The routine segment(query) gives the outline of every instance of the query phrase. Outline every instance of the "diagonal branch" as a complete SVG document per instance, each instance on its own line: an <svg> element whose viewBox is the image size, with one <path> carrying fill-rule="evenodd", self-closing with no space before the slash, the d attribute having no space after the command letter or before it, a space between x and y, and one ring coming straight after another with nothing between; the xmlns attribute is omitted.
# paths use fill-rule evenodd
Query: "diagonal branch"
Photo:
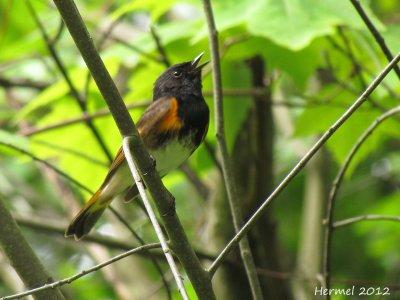
<svg viewBox="0 0 400 300"><path fill-rule="evenodd" d="M334 222L332 225L334 229L346 226L363 221L387 221L400 222L400 216L380 215L360 215L362 216L357 216L342 220Z"/></svg>
<svg viewBox="0 0 400 300"><path fill-rule="evenodd" d="M150 28L150 32L153 39L156 45L156 47L161 57L161 60L163 63L167 68L171 66L170 60L169 60L164 47L163 46L161 42L161 40L158 34L155 26L151 26Z"/></svg>
<svg viewBox="0 0 400 300"><path fill-rule="evenodd" d="M332 185L332 186L327 203L327 207L326 212L327 215L325 220L326 224L325 231L324 252L323 261L323 274L326 287L329 289L331 280L330 267L331 246L332 242L332 236L334 225L334 211L336 200L337 194L346 172L353 158L357 152L363 144L374 131L382 122L396 114L400 113L400 105L383 114L374 121L364 132L359 138L347 156L336 177Z"/></svg>
<svg viewBox="0 0 400 300"><path fill-rule="evenodd" d="M209 275L202 267L199 260L189 242L174 209L174 199L164 186L144 145L115 85L91 39L86 27L73 0L53 0L58 9L74 41L89 69L103 97L107 103L118 127L122 136L129 136L131 140L131 149L132 155L145 184L156 205L163 222L171 243L171 247L178 257L189 277L197 294L200 299L214 299L215 296L213 292Z"/></svg>
<svg viewBox="0 0 400 300"><path fill-rule="evenodd" d="M123 149L129 168L134 179L139 192L141 198L146 209L148 215L153 226L162 248L173 275L178 287L178 289L183 299L187 300L189 299L183 283L182 278L176 265L170 250L163 232L149 201L146 193L145 188L140 175L134 162L132 156L130 149L130 138L126 136L123 140Z"/></svg>
<svg viewBox="0 0 400 300"><path fill-rule="evenodd" d="M29 79L21 78L13 79L9 79L4 77L0 77L0 87L9 88L14 88L12 87L20 88L18 87L25 88L30 88L40 90L42 90L46 88L50 85L48 82L37 81L33 81Z"/></svg>
<svg viewBox="0 0 400 300"><path fill-rule="evenodd" d="M371 33L389 62L393 60L393 58L394 58L392 53L386 44L386 43L383 37L379 32L368 16L358 0L350 0L350 1L356 10L367 27ZM400 79L400 67L396 66L393 68L399 79Z"/></svg>
<svg viewBox="0 0 400 300"><path fill-rule="evenodd" d="M0 196L0 248L7 258L26 286L29 288L47 283L53 281L52 279L22 234L18 226L5 205L2 198ZM62 300L64 297L59 289L55 289L48 291L43 291L34 299L47 299Z"/></svg>
<svg viewBox="0 0 400 300"><path fill-rule="evenodd" d="M228 197L229 203L235 231L238 232L243 221L241 209L236 185L227 147L225 135L223 108L223 102L221 72L219 53L218 34L215 23L211 4L209 0L203 0L203 4L209 32L210 47L211 55L214 98L216 135L217 141L221 155L221 162L222 172ZM256 299L263 299L261 288L257 274L254 261L249 243L247 237L243 236L239 244L240 253L246 272L253 298Z"/></svg>
<svg viewBox="0 0 400 300"><path fill-rule="evenodd" d="M44 165L55 172L59 175L66 179L71 183L84 190L93 196L93 191L66 173L50 163L42 159L27 151L9 143L5 143L0 141L0 145L8 147L23 154L28 156L34 160ZM126 220L121 216L119 212L110 205L109 209L111 212L127 229L137 239L141 245L144 245L144 240L137 234ZM169 299L170 297L170 289L160 266L157 261L150 257L154 266L160 275L167 292ZM101 237L96 237L88 236L84 238L89 241L100 242L107 243L107 241L101 241ZM41 226L33 223L34 222L29 224L36 229ZM64 235L66 229L61 229L62 235ZM41 227L42 229L46 230L46 225L45 227ZM47 230L51 231L50 230L47 225ZM24 220L21 221L24 222Z"/></svg>
<svg viewBox="0 0 400 300"><path fill-rule="evenodd" d="M191 183L196 190L199 195L201 196L204 201L207 201L208 197L209 197L210 191L206 184L204 183L195 171L191 167L188 163L185 163L181 165L180 169L182 172Z"/></svg>
<svg viewBox="0 0 400 300"><path fill-rule="evenodd" d="M152 243L135 248L114 257L104 262L82 271L74 275L61 280L57 281L53 283L46 284L40 287L33 289L20 293L8 296L2 297L1 296L0 300L5 300L18 299L30 295L48 290L52 290L63 285L70 284L74 281L86 275L96 271L100 269L135 253L147 250L158 248L160 247L160 243ZM46 298L49 299L55 299L53 298Z"/></svg>
<svg viewBox="0 0 400 300"><path fill-rule="evenodd" d="M81 116L75 117L68 119L63 120L58 122L38 128L33 128L25 129L20 133L25 136L32 136L41 133L57 129L76 124L99 118L106 117L110 115L109 109L102 109L98 111L90 114L86 113ZM147 107L151 102L147 101L141 101L143 102L132 103L127 105L128 110L134 109L138 109Z"/></svg>
<svg viewBox="0 0 400 300"><path fill-rule="evenodd" d="M241 240L264 212L268 206L286 187L306 165L308 162L319 150L326 142L369 97L372 92L377 88L382 81L400 60L400 52L381 72L372 82L364 92L360 96L342 115L318 140L312 147L292 169L257 210L249 219L235 236L231 240L221 252L217 258L210 267L209 269L210 273L214 272L236 244Z"/></svg>

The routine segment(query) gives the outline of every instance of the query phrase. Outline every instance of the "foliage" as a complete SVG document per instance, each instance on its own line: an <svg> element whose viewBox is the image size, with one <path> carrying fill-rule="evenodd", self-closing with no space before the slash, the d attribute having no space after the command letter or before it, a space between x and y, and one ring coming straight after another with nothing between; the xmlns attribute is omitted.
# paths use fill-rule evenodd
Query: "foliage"
<svg viewBox="0 0 400 300"><path fill-rule="evenodd" d="M215 17L220 34L226 130L229 150L234 153L237 136L244 128L247 117L254 108L251 94L233 95L227 92L253 89L247 60L258 54L264 59L274 102L282 102L284 107L274 105L276 142L274 146L275 182L279 181L299 158L299 152L333 123L358 96L387 62L384 56L349 1L325 0L226 0L214 1ZM13 212L66 223L71 218L70 203L64 199L65 194L44 169L29 158L1 144L10 143L54 164L93 191L100 185L107 171L107 158L84 122L24 137L23 133L28 129L45 127L61 121L81 116L82 112L51 57L42 38L23 1L0 1L0 78L49 83L44 89L13 87L0 87L0 194L5 197ZM209 59L207 32L200 1L189 0L183 1L89 1L77 3L95 41L99 41L110 24L119 20L113 35L140 49L136 51L116 39L109 38L101 53L108 69L120 88L126 103L138 103L151 98L152 83L166 67L157 59L160 55L148 26L154 25L169 59L174 63L190 60L203 50ZM393 118L382 125L358 152L347 174L337 205L337 219L366 214L398 214L398 191L400 169L398 149L399 118ZM400 259L397 251L399 223L361 222L353 226L337 230L334 240L334 277L370 279L379 282L393 282L398 278ZM373 94L370 99L327 143L330 170L326 172L326 181L330 183L360 134L385 110L397 105L400 93L400 79L393 72ZM290 186L274 206L285 269L294 268L298 248L304 187L306 177L302 175ZM178 213L194 246L208 252L204 230L209 208L178 169L163 180L177 200ZM77 257L87 254L83 245L55 238L49 239L45 234L26 229L25 234L29 237L42 260L48 263L55 277L62 278L88 265L77 263ZM360 1L394 53L400 49L399 34L400 4L394 0L380 1ZM76 88L85 96L87 70L72 41L67 30L63 30L55 45ZM116 299L121 296L109 278L98 272L70 286L74 299L87 299L89 294L96 289L96 299ZM201 179L212 189L216 168L205 147L201 146L190 159L189 163ZM136 205L117 205L132 225L147 242L155 238L151 228ZM109 115L93 121L111 152L115 154L121 142L115 123ZM54 7L45 1L32 1L48 33L54 37L59 28L59 16ZM87 85L87 109L90 114L104 109L106 105L92 80ZM101 221L100 232L128 240L132 239L111 217ZM141 285L160 281L152 266L140 259L132 260L143 275ZM205 74L202 88L209 96L212 89L211 75ZM81 201L90 195L73 186L71 194ZM215 130L212 120L206 141L215 147ZM14 288L0 280L0 295L12 293ZM130 292L137 297L148 297L144 291L133 291L136 286L131 281ZM122 277L129 271L120 262L115 270ZM134 119L138 121L143 109L130 110ZM360 67L359 71L349 56L349 48ZM205 98L213 114L212 96ZM162 299L166 294L157 290L156 297ZM137 276L130 274L126 278L138 280ZM88 160L82 153L98 161ZM96 261L88 249L90 259ZM368 262L370 268L362 268Z"/></svg>

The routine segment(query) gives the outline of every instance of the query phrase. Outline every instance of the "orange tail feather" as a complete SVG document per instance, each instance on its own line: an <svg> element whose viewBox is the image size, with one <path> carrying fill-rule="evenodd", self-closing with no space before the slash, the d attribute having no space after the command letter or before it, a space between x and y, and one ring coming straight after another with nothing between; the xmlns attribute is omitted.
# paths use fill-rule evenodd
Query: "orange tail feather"
<svg viewBox="0 0 400 300"><path fill-rule="evenodd" d="M77 240L81 239L84 235L88 234L109 204L113 198L105 199L101 196L102 189L98 190L79 212L72 221L68 227L65 233L65 237L73 236Z"/></svg>

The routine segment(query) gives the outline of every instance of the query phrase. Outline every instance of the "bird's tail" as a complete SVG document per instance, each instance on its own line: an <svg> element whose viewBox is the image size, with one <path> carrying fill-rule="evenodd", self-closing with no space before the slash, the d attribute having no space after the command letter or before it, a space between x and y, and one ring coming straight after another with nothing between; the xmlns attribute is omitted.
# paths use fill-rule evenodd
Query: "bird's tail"
<svg viewBox="0 0 400 300"><path fill-rule="evenodd" d="M109 204L111 203L112 199L109 195L105 195L105 193L102 193L102 189L99 189L85 205L79 212L72 221L68 227L65 233L66 237L70 236L74 236L75 239L78 240L88 233L93 228L95 224Z"/></svg>

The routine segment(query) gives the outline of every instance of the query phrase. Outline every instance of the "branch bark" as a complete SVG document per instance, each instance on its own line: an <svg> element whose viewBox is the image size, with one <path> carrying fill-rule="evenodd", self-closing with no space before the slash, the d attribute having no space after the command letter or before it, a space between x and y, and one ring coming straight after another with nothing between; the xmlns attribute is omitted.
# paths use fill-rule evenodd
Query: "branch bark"
<svg viewBox="0 0 400 300"><path fill-rule="evenodd" d="M7 257L11 264L27 287L30 288L46 284L53 281L36 255L22 234L15 221L5 206L2 198L0 198L0 246L3 252ZM35 295L35 299L42 300L52 299L59 300L65 299L64 297L59 289L53 289L51 290L43 291Z"/></svg>
<svg viewBox="0 0 400 300"><path fill-rule="evenodd" d="M356 10L367 27L373 36L375 40L379 46L389 62L393 60L393 55L387 45L383 37L379 32L360 4L359 0L350 0L350 1ZM399 79L400 79L400 67L396 66L393 68Z"/></svg>
<svg viewBox="0 0 400 300"><path fill-rule="evenodd" d="M238 188L244 192L244 201L248 202L246 215L250 215L261 204L263 200L274 188L274 168L275 124L272 103L277 102L272 98L273 88L272 75L268 73L267 65L261 56L257 55L246 61L251 73L252 89L264 92L253 95L253 107L248 116L248 121L244 123L236 139L232 158L235 164L235 171L238 177ZM274 270L281 270L281 264L282 260L276 222L271 209L251 231L249 235L250 244L253 250L255 262L258 268ZM292 299L289 287L286 282L272 278L260 278L265 298L270 299ZM243 147L240 145L248 145Z"/></svg>
<svg viewBox="0 0 400 300"><path fill-rule="evenodd" d="M153 226L162 248L176 283L177 283L178 289L183 299L187 300L189 299L183 283L182 281L182 277L179 272L169 248L167 241L157 219L146 193L145 188L140 175L134 162L132 156L130 149L130 137L125 137L123 141L123 149L129 168L134 179L139 192L141 198L145 207L150 220Z"/></svg>
<svg viewBox="0 0 400 300"><path fill-rule="evenodd" d="M324 175L327 174L327 167L326 151L321 151L312 159L305 170L305 192L303 204L300 228L300 236L296 264L296 275L293 279L293 292L297 300L307 300L314 293L315 287L319 285L317 276L320 272L322 257L322 239L323 228L321 224L324 213L325 205L327 198L328 185ZM305 278L310 278L306 283L304 280Z"/></svg>
<svg viewBox="0 0 400 300"><path fill-rule="evenodd" d="M362 216L357 216L350 218L337 221L333 223L333 228L337 228L346 226L363 221L387 221L400 222L400 216L380 215L360 215Z"/></svg>
<svg viewBox="0 0 400 300"><path fill-rule="evenodd" d="M217 141L221 155L221 163L222 171L228 198L235 231L238 232L242 223L242 214L232 167L230 161L225 136L223 108L221 71L219 53L218 36L218 32L216 28L211 4L209 0L203 0L203 4L209 32L210 46L212 66L214 101L215 112L214 116L216 129L216 135ZM247 238L244 235L239 244L239 248L251 289L253 299L261 299L263 298L261 289L249 243Z"/></svg>
<svg viewBox="0 0 400 300"><path fill-rule="evenodd" d="M326 222L325 233L324 247L323 262L323 274L325 285L329 289L331 280L330 263L332 239L332 235L334 227L334 211L336 200L337 195L345 174L353 158L357 152L366 140L383 121L395 115L396 114L400 113L400 105L390 110L383 114L374 121L364 132L359 138L353 147L350 151L343 164L339 170L335 178L330 191L329 196L327 203L326 215L325 224ZM326 299L330 299L330 295L328 295Z"/></svg>
<svg viewBox="0 0 400 300"><path fill-rule="evenodd" d="M76 6L73 0L53 0L58 9L74 41L89 69L116 122L122 136L129 136L131 140L131 150L133 158L147 188L155 203L169 237L172 249L176 254L183 266L197 294L200 299L215 299L209 275L202 267L189 242L174 209L174 199L164 186L145 147L114 83L104 64L95 48L93 43Z"/></svg>
<svg viewBox="0 0 400 300"><path fill-rule="evenodd" d="M18 299L26 296L35 294L40 292L57 290L56 288L64 285L69 284L78 279L86 275L96 271L115 262L133 254L141 251L153 249L161 247L159 243L152 243L154 244L149 244L135 248L114 257L110 259L91 268L82 271L74 275L64 279L51 283L46 284L37 288L33 289L20 293L0 298L0 300L7 300ZM43 300L54 299L59 299L50 297L48 298L43 298Z"/></svg>
<svg viewBox="0 0 400 300"><path fill-rule="evenodd" d="M305 166L308 162L319 150L326 142L347 120L368 98L371 93L375 90L386 76L400 60L400 54L398 54L381 72L372 82L364 92L360 96L342 115L318 140L312 147L293 168L274 190L270 195L249 219L235 236L231 240L221 252L218 257L213 263L209 269L210 272L214 272L233 247L243 238L259 218L265 211L268 206L285 188Z"/></svg>
<svg viewBox="0 0 400 300"><path fill-rule="evenodd" d="M39 81L33 81L27 78L21 78L9 79L4 77L0 77L0 87L9 88L30 88L40 90L42 90L46 88L50 85L50 83Z"/></svg>

